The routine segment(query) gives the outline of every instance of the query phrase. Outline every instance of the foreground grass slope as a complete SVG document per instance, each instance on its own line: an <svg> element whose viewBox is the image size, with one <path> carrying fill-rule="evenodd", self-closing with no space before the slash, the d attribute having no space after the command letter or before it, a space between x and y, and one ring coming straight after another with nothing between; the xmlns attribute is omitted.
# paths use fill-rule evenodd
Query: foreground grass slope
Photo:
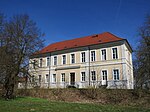
<svg viewBox="0 0 150 112"><path fill-rule="evenodd" d="M23 98L18 98L14 100L6 101L2 99L0 99L0 112L150 112L150 109L146 108L138 107L120 106L114 105L105 105L91 104L75 103L57 102L53 102L43 99L28 97L21 97Z"/></svg>
<svg viewBox="0 0 150 112"><path fill-rule="evenodd" d="M20 89L18 91L18 96L27 96L41 98L47 99L51 101L59 101L72 102L93 103L107 105L123 105L136 107L135 106L141 107L150 108L150 91L138 90L128 90L122 89L124 90L118 89L106 89L96 88L78 89L74 89L68 88L70 89L65 88L65 89L58 88L56 89L26 89L28 90Z"/></svg>

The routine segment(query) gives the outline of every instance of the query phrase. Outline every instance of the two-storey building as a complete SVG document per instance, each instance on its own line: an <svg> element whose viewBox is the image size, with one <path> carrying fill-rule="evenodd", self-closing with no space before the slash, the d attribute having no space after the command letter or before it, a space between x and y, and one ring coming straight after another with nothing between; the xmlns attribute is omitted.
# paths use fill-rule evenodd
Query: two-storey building
<svg viewBox="0 0 150 112"><path fill-rule="evenodd" d="M122 88L133 89L133 76L132 53L132 49L126 39L120 38L106 31L105 33L78 38L55 43L49 45L37 53L31 56L30 61L34 64L30 64L30 72L39 86L45 88L49 87L50 88L65 88L69 86L74 86L79 88L94 87L99 87L103 85L109 88Z"/></svg>

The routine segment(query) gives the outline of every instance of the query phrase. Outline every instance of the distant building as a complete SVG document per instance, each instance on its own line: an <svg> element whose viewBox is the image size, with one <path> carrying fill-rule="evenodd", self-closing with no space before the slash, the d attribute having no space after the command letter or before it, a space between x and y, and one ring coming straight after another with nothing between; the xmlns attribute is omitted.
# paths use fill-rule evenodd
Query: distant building
<svg viewBox="0 0 150 112"><path fill-rule="evenodd" d="M30 69L29 71L32 75L34 80L40 88L64 88L72 86L79 88L96 87L106 86L108 88L116 88L133 89L133 76L132 53L132 49L127 40L116 36L106 31L105 33L78 38L55 43L49 45L43 49L38 53L31 56L30 62L35 62L34 64L30 64Z"/></svg>

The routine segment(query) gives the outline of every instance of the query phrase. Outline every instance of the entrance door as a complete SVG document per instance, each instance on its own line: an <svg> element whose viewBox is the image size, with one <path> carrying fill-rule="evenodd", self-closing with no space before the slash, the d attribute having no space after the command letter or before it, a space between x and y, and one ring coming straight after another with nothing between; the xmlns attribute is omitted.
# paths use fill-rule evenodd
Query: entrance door
<svg viewBox="0 0 150 112"><path fill-rule="evenodd" d="M71 85L75 85L75 73L70 73L70 83Z"/></svg>

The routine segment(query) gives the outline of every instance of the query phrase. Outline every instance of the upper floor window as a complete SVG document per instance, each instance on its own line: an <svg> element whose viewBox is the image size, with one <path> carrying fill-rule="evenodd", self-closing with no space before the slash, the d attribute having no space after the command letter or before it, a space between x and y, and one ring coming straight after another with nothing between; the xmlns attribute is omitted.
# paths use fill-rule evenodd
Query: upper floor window
<svg viewBox="0 0 150 112"><path fill-rule="evenodd" d="M63 55L62 58L62 64L66 64L66 55Z"/></svg>
<svg viewBox="0 0 150 112"><path fill-rule="evenodd" d="M43 62L42 57L39 62L39 66L42 67L42 60Z"/></svg>
<svg viewBox="0 0 150 112"><path fill-rule="evenodd" d="M117 48L112 48L113 58L114 59L118 59L118 53Z"/></svg>
<svg viewBox="0 0 150 112"><path fill-rule="evenodd" d="M130 52L128 52L128 59L130 63Z"/></svg>
<svg viewBox="0 0 150 112"><path fill-rule="evenodd" d="M101 50L101 58L102 60L106 60L106 49L102 49L104 50Z"/></svg>
<svg viewBox="0 0 150 112"><path fill-rule="evenodd" d="M81 72L81 81L85 81L85 72Z"/></svg>
<svg viewBox="0 0 150 112"><path fill-rule="evenodd" d="M54 56L54 65L57 65L57 56Z"/></svg>
<svg viewBox="0 0 150 112"><path fill-rule="evenodd" d="M36 64L36 60L33 60L33 68L35 69Z"/></svg>
<svg viewBox="0 0 150 112"><path fill-rule="evenodd" d="M95 61L95 51L91 51L91 61Z"/></svg>
<svg viewBox="0 0 150 112"><path fill-rule="evenodd" d="M64 82L65 82L65 73L62 73L61 76L61 81Z"/></svg>
<svg viewBox="0 0 150 112"><path fill-rule="evenodd" d="M47 66L50 66L50 58L48 56L47 61Z"/></svg>
<svg viewBox="0 0 150 112"><path fill-rule="evenodd" d="M82 52L81 55L81 62L85 62L85 52Z"/></svg>
<svg viewBox="0 0 150 112"><path fill-rule="evenodd" d="M119 70L118 69L114 69L113 72L113 76L114 80L119 80Z"/></svg>
<svg viewBox="0 0 150 112"><path fill-rule="evenodd" d="M56 74L53 74L52 81L52 82L56 82Z"/></svg>
<svg viewBox="0 0 150 112"><path fill-rule="evenodd" d="M48 83L49 81L49 75L47 73L45 76L45 82Z"/></svg>
<svg viewBox="0 0 150 112"><path fill-rule="evenodd" d="M102 70L102 80L107 80L107 70Z"/></svg>
<svg viewBox="0 0 150 112"><path fill-rule="evenodd" d="M75 63L75 54L71 54L71 63Z"/></svg>
<svg viewBox="0 0 150 112"><path fill-rule="evenodd" d="M96 72L94 71L91 72L92 77L92 81L96 81Z"/></svg>

